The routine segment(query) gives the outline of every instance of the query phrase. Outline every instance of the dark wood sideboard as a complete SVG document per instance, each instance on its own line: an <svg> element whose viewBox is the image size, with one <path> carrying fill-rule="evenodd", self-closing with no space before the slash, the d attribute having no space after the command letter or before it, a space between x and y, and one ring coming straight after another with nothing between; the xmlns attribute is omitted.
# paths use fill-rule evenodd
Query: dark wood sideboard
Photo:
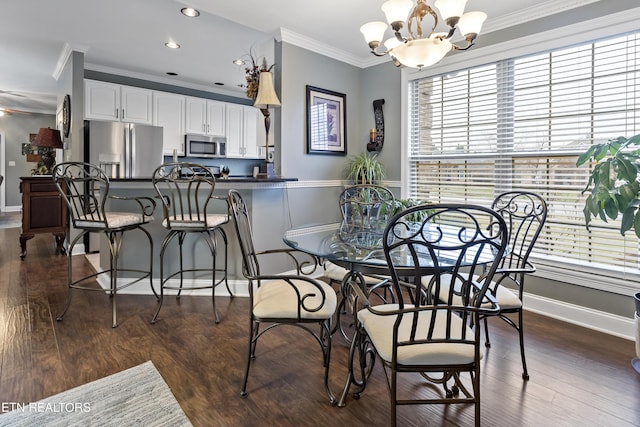
<svg viewBox="0 0 640 427"><path fill-rule="evenodd" d="M26 242L38 233L52 233L55 238L57 254L65 254L64 243L66 237L67 223L67 207L58 190L51 176L39 176L20 177L20 191L22 195L22 227L20 236L21 260L26 257Z"/></svg>

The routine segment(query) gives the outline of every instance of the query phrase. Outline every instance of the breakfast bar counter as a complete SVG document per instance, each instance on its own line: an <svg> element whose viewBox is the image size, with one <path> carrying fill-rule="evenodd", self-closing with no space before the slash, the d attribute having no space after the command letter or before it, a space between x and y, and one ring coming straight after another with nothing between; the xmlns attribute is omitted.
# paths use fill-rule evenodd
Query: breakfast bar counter
<svg viewBox="0 0 640 427"><path fill-rule="evenodd" d="M287 228L288 208L287 183L298 180L289 178L269 179L231 177L227 179L216 179L214 195L225 200L229 190L234 189L240 192L250 211L252 232L257 250L285 246L281 238ZM246 281L242 273L242 261L232 217L223 227L228 239L228 259L229 284L235 295L247 295ZM109 196L134 197L144 196L157 198L151 179L111 179L109 185ZM121 268L133 268L148 261L148 245L134 233L125 240L120 259ZM145 227L152 236L154 245L154 263L153 268L154 284L158 285L160 266L160 249L167 232L162 225L163 215L161 204L157 203L152 221ZM185 263L200 265L211 261L211 255L203 239L192 239L185 241L186 252ZM165 268L173 269L179 261L177 246L172 244L167 250L165 256ZM108 268L109 258L106 238L101 237L100 246L100 266ZM128 293L151 294L148 283L136 283L124 291ZM132 205L116 200L109 200L108 211L127 211ZM213 213L228 213L227 203L223 200L214 200ZM217 267L221 269L224 250L223 241L218 243ZM276 271L286 271L292 268L288 265L268 265ZM226 295L226 287L216 287L216 294ZM105 282L100 284L106 286L109 278L105 278ZM195 278L194 280L207 280Z"/></svg>

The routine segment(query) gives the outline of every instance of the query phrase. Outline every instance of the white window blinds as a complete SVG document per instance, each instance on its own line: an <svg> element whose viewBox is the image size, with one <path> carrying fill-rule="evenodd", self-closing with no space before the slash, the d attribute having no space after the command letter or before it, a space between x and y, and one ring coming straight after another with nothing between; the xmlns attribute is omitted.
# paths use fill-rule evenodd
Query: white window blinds
<svg viewBox="0 0 640 427"><path fill-rule="evenodd" d="M547 223L533 251L538 263L560 264L566 267L622 277L640 272L638 241L630 231L625 238L620 235L618 222L593 221L590 230L585 229L583 212L584 198L581 194L588 180L589 167L575 167L577 156L592 144L619 136L630 136L640 133L640 36L636 33L609 39L498 62L446 74L414 80L409 83L409 196L434 202L457 202L490 205L496 194L513 189L534 191L544 197L549 207Z"/></svg>

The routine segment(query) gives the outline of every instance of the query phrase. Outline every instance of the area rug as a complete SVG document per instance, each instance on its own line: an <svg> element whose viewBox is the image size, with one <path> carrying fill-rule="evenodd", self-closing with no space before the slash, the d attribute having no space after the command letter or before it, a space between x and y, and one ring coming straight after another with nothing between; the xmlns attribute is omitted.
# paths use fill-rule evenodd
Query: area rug
<svg viewBox="0 0 640 427"><path fill-rule="evenodd" d="M168 386L151 361L145 363L115 374L32 403L14 404L13 410L0 416L0 426L83 426L192 426Z"/></svg>

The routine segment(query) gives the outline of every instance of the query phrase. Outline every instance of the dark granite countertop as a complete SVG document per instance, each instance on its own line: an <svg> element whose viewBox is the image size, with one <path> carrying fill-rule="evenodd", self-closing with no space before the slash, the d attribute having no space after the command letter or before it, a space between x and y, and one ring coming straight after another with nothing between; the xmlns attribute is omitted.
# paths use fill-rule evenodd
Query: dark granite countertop
<svg viewBox="0 0 640 427"><path fill-rule="evenodd" d="M216 182L221 183L225 182L234 183L270 183L287 182L298 181L298 178L282 178L284 177L267 179L268 178L258 178L248 177L232 176L226 179L218 178L217 177ZM151 182L151 178L112 178L109 182Z"/></svg>

